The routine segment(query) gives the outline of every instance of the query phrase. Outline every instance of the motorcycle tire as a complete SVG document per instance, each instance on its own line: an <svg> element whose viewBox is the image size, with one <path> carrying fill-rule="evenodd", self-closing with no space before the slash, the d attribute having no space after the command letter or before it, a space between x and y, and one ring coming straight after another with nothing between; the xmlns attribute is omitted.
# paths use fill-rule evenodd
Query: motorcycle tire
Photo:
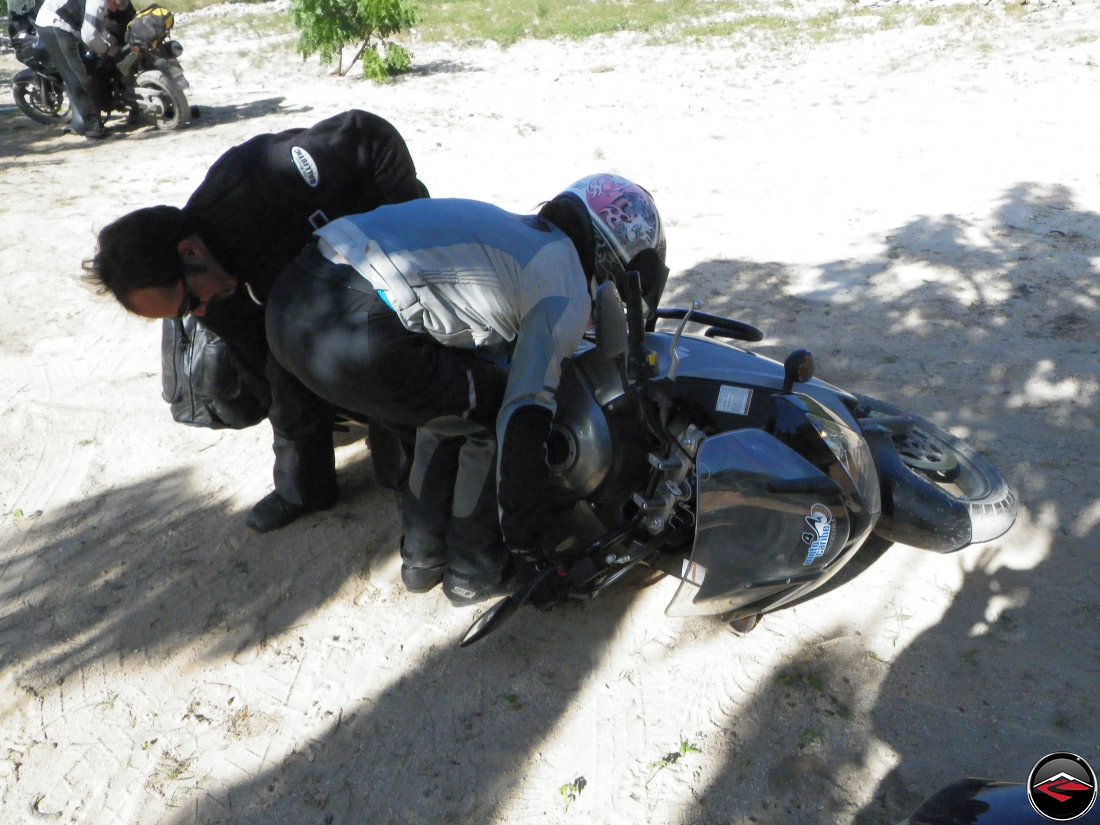
<svg viewBox="0 0 1100 825"><path fill-rule="evenodd" d="M19 73L13 78L12 87L13 95L16 105L26 116L43 125L60 125L70 122L72 114L71 104L62 84L49 78L40 76L28 69Z"/></svg>
<svg viewBox="0 0 1100 825"><path fill-rule="evenodd" d="M880 473L883 477L884 504L883 515L875 531L881 537L915 547L943 552L953 552L971 544L990 541L1003 535L1014 523L1018 510L1017 495L999 470L964 441L930 422L886 402L858 395L857 416L862 419L902 417L913 421L912 429L891 435L893 452L885 458L880 451Z"/></svg>
<svg viewBox="0 0 1100 825"><path fill-rule="evenodd" d="M168 131L179 129L189 124L191 117L191 110L184 93L169 81L153 76L138 77L137 86L154 91L159 102L158 111L144 111L145 114L152 117L157 128Z"/></svg>

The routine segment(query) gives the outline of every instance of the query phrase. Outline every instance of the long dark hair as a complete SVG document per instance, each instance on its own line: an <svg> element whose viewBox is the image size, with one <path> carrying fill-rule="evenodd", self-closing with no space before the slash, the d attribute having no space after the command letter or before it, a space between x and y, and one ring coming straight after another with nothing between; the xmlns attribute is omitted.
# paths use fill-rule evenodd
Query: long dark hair
<svg viewBox="0 0 1100 825"><path fill-rule="evenodd" d="M197 231L190 218L179 208L167 206L155 206L128 213L102 229L98 236L97 249L93 257L83 262L84 278L99 294L112 294L125 308L130 309L129 296L134 290L145 288L164 288L176 283L183 277L183 268L178 249L179 242Z"/></svg>

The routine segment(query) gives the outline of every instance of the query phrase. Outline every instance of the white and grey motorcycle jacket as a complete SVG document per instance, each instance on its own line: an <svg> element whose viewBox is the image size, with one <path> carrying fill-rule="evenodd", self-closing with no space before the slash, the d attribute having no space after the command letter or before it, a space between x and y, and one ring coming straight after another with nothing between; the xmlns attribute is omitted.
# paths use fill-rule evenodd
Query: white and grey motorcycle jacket
<svg viewBox="0 0 1100 825"><path fill-rule="evenodd" d="M545 448L564 359L573 355L582 340L592 309L587 280L573 242L554 225L535 216L513 214L487 203L458 199L435 199L381 207L369 213L343 217L318 230L320 252L338 263L347 263L371 283L411 331L429 335L447 346L480 349L488 354L508 354L509 375L501 409L497 417L499 500L505 541L514 546L529 546L536 524L517 510L531 509L531 499L545 478ZM512 426L517 412L523 410L524 426ZM531 427L533 407L540 411ZM523 485L522 494L509 487Z"/></svg>

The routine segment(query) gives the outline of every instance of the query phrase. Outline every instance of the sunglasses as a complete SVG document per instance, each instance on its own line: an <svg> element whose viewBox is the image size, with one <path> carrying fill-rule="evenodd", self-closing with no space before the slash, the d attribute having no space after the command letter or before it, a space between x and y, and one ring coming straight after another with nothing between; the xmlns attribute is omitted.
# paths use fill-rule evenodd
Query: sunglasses
<svg viewBox="0 0 1100 825"><path fill-rule="evenodd" d="M193 295L189 289L185 276L181 281L184 293L184 297L175 318L181 319L192 313L203 303L202 300Z"/></svg>

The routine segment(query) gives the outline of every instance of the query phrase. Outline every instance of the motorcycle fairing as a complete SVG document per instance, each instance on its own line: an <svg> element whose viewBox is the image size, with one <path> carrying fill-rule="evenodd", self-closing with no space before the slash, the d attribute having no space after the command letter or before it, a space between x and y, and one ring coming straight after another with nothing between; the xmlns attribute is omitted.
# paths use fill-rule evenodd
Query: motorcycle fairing
<svg viewBox="0 0 1100 825"><path fill-rule="evenodd" d="M760 429L743 429L710 436L701 445L697 460L698 515L693 552L684 566L681 584L665 612L671 616L718 615L751 604L795 585L817 579L844 548L850 536L849 516L842 493L820 470L770 434ZM814 491L781 492L776 490L801 488Z"/></svg>
<svg viewBox="0 0 1100 825"><path fill-rule="evenodd" d="M936 485L909 469L899 453L890 432L870 426L864 428L864 436L873 450L884 493L883 514L874 531L887 540L944 553L956 551L969 545L973 541L972 523L968 505L946 494Z"/></svg>
<svg viewBox="0 0 1100 825"><path fill-rule="evenodd" d="M1030 804L1026 786L1019 783L979 778L966 778L942 789L924 802L902 825L1045 825L1053 820L1039 814ZM1094 808L1073 821L1079 825L1098 825L1100 821L1100 809Z"/></svg>
<svg viewBox="0 0 1100 825"><path fill-rule="evenodd" d="M711 386L709 409L720 415L726 414L717 405L719 386L726 385L754 389L746 415L753 427L766 412L771 395L783 387L784 376L782 363L721 341L685 334L676 345L679 362L676 384ZM854 401L848 393L817 378L799 385L799 390L815 399L836 414L850 426L856 426L846 400ZM646 347L656 353L659 363L657 380L666 375L672 362L671 336L658 333L646 336ZM745 418L730 415L731 426L744 426Z"/></svg>

